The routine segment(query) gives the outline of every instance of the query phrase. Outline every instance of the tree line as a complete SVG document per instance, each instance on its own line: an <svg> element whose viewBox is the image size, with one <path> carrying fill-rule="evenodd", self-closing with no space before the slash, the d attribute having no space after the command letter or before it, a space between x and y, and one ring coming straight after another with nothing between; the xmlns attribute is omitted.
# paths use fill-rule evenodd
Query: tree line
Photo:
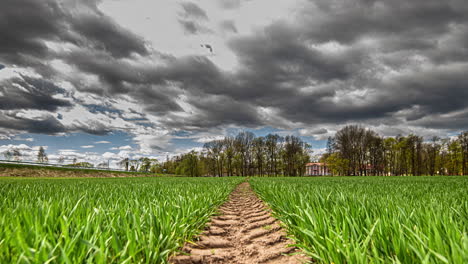
<svg viewBox="0 0 468 264"><path fill-rule="evenodd" d="M326 164L332 175L345 175L356 176L379 175L468 175L468 131L463 132L456 136L448 138L433 137L425 140L422 136L411 134L407 136L384 137L372 130L356 125L349 125L338 131L334 137L328 137L326 153L322 155L318 161ZM124 158L117 165L128 171L134 171L194 176L304 176L306 163L310 162L311 146L298 137L292 135L284 136L274 134L258 137L251 132L240 132L238 135L204 143L203 150L199 152L193 151L167 159L163 162L145 157L136 159ZM23 155L17 148L3 152L5 159L10 160L20 161ZM36 161L47 164L48 158L43 147L39 147ZM77 162L75 157L69 166L94 167L94 165L86 162ZM106 161L96 166L104 168L110 166ZM62 156L57 160L61 165L66 159Z"/></svg>
<svg viewBox="0 0 468 264"><path fill-rule="evenodd" d="M205 143L201 152L192 151L166 160L161 167L164 172L174 174L193 176L276 176L282 175L287 176L302 176L305 172L305 165L310 159L311 146L296 136L282 136L275 134L270 134L266 136L257 137L251 132L241 132L236 136L232 137L228 136L220 140L215 140Z"/></svg>
<svg viewBox="0 0 468 264"><path fill-rule="evenodd" d="M146 157L142 157L134 159L126 158L125 158L121 160L117 163L118 166L126 170L127 171L153 173L162 173L162 171L159 163L157 159L154 159Z"/></svg>
<svg viewBox="0 0 468 264"><path fill-rule="evenodd" d="M333 175L428 175L468 175L468 131L462 133L455 137L447 138L433 137L425 141L422 136L411 134L407 136L383 137L374 131L354 124L343 128L336 133L334 137L328 138L327 147L327 153L321 157L321 161L327 164Z"/></svg>
<svg viewBox="0 0 468 264"><path fill-rule="evenodd" d="M143 157L131 159L127 157L117 162L117 165L127 171L137 172L154 173L162 173L161 165L158 160L153 158ZM110 168L109 162L101 162L96 165L92 163L84 161L78 161L76 157L71 158L67 159L64 155L57 158L57 164L64 166L76 167L85 168ZM24 156L19 149L15 148L6 150L2 153L5 159L9 161L22 161L22 157ZM36 158L36 162L41 163L49 164L49 159L47 154L43 146L40 146L38 150ZM64 164L66 160L71 160L71 163L67 164Z"/></svg>

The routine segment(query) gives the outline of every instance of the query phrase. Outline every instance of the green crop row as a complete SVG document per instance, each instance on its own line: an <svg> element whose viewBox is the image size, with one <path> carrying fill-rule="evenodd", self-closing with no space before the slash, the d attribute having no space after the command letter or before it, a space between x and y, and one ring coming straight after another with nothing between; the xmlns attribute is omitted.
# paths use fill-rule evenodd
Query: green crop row
<svg viewBox="0 0 468 264"><path fill-rule="evenodd" d="M85 179L0 179L0 263L166 263L169 255L176 251L186 240L191 238L201 230L215 210L242 179L238 178L221 179L213 178L132 178L102 179L89 178Z"/></svg>
<svg viewBox="0 0 468 264"><path fill-rule="evenodd" d="M278 218L283 222L299 246L320 263L468 263L468 177L346 177L338 178L250 178L251 185L261 198L269 204Z"/></svg>

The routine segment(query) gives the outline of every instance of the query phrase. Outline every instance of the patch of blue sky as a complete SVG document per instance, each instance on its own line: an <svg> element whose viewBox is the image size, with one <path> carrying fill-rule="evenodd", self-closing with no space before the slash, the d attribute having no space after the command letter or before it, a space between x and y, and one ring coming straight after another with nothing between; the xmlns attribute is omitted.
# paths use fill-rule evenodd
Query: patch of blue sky
<svg viewBox="0 0 468 264"><path fill-rule="evenodd" d="M191 138L173 138L171 141L172 145L175 150L186 150L198 147L203 147L203 145L204 143L197 142L197 141Z"/></svg>
<svg viewBox="0 0 468 264"><path fill-rule="evenodd" d="M107 113L105 112L112 113L116 113L121 114L122 112L121 110L117 110L117 109L101 105L91 104L86 104L82 106L86 107L91 113Z"/></svg>

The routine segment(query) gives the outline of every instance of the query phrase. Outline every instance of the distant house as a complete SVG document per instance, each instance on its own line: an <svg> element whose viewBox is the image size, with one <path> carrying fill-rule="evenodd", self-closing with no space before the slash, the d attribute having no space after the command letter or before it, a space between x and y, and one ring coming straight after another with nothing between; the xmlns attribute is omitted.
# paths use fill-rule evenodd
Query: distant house
<svg viewBox="0 0 468 264"><path fill-rule="evenodd" d="M305 171L306 176L316 176L327 175L331 175L331 173L328 167L325 163L307 163L306 166L306 173Z"/></svg>

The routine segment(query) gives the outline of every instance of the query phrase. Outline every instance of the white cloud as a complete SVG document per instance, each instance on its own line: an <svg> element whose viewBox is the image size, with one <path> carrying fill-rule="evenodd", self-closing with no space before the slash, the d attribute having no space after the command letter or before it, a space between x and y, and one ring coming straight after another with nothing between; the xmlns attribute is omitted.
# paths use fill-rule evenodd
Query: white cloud
<svg viewBox="0 0 468 264"><path fill-rule="evenodd" d="M106 141L98 141L93 143L97 144L109 144L112 142Z"/></svg>
<svg viewBox="0 0 468 264"><path fill-rule="evenodd" d="M129 145L125 145L125 146L116 147L112 147L111 150L130 150L133 148Z"/></svg>
<svg viewBox="0 0 468 264"><path fill-rule="evenodd" d="M15 136L17 137L13 138L13 140L22 141L33 142L34 140L35 139L31 137L27 138L23 138L19 136Z"/></svg>
<svg viewBox="0 0 468 264"><path fill-rule="evenodd" d="M222 135L218 135L216 136L204 136L197 139L194 141L201 143L205 143L216 140L220 140L224 139L224 136Z"/></svg>
<svg viewBox="0 0 468 264"><path fill-rule="evenodd" d="M102 154L102 157L106 159L117 159L118 157L119 156L115 153L111 152L104 152L106 153Z"/></svg>
<svg viewBox="0 0 468 264"><path fill-rule="evenodd" d="M3 155L6 151L19 150L21 154L21 158L19 158L23 161L35 161L37 157L38 149L39 151L40 146L31 146L24 144L19 144L17 145L13 144L10 144L6 145L1 145L0 148L0 153L3 157ZM47 150L49 146L43 146L44 149ZM0 158L4 158L2 157L0 157Z"/></svg>
<svg viewBox="0 0 468 264"><path fill-rule="evenodd" d="M83 145L85 146L81 146L81 148L90 149L88 148L93 148L96 146L92 145Z"/></svg>
<svg viewBox="0 0 468 264"><path fill-rule="evenodd" d="M12 144L8 144L10 145L4 145L0 146L0 152L2 152L8 150L17 149L21 151L28 151L33 150L33 148L27 145L23 144L16 145Z"/></svg>

